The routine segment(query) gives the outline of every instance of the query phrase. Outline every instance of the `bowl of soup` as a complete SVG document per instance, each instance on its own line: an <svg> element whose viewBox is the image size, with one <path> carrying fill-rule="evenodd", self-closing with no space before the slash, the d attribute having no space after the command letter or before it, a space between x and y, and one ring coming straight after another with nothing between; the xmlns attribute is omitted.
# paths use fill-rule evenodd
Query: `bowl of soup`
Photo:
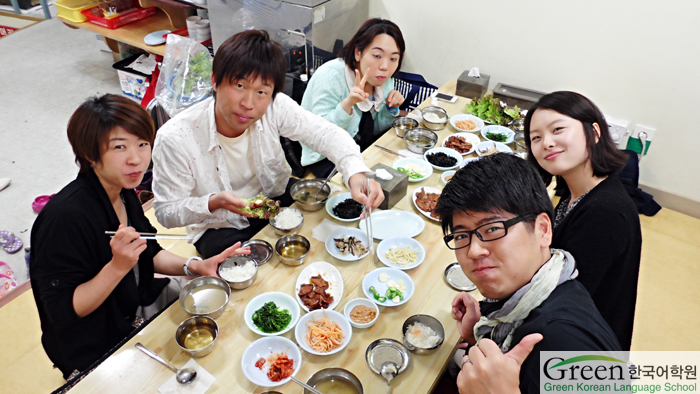
<svg viewBox="0 0 700 394"><path fill-rule="evenodd" d="M329 184L323 185L323 179L307 179L296 182L291 188L290 193L300 209L306 211L317 211L323 208L331 192Z"/></svg>

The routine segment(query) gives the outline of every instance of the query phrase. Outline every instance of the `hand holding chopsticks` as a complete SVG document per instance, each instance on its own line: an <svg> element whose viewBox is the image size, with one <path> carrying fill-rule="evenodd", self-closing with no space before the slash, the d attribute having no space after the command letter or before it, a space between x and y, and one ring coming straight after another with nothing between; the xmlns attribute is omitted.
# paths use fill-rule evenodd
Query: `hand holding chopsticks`
<svg viewBox="0 0 700 394"><path fill-rule="evenodd" d="M372 254L374 245L372 228L371 213L371 207L367 205L363 205L364 209L363 212L364 216L364 220L366 220L366 227L369 245L369 253ZM367 180L367 184L363 181L361 182L363 194L367 197L367 201L369 201L369 180Z"/></svg>
<svg viewBox="0 0 700 394"><path fill-rule="evenodd" d="M137 232L138 235L140 235L140 239L149 240L185 240L187 239L185 235L177 234L165 234L149 233ZM117 231L105 231L105 235L109 235L113 238Z"/></svg>

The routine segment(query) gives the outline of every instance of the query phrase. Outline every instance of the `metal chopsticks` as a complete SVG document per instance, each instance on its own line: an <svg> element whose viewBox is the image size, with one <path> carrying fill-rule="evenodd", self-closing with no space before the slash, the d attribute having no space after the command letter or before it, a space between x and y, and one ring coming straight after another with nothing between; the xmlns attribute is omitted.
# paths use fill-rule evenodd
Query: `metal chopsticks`
<svg viewBox="0 0 700 394"><path fill-rule="evenodd" d="M368 238L369 246L369 253L372 254L374 245L372 224L371 217L371 208L369 204L365 204L364 209L366 224L366 229ZM369 202L369 180L366 182L361 180L361 191L366 197L367 202Z"/></svg>
<svg viewBox="0 0 700 394"><path fill-rule="evenodd" d="M402 157L409 157L407 156L402 154L379 145L372 145L375 147L379 149L395 155Z"/></svg>
<svg viewBox="0 0 700 394"><path fill-rule="evenodd" d="M187 240L186 236L181 234L167 234L149 233L145 233L139 232L140 238L146 240ZM112 238L116 233L116 231L105 231L105 235L110 235Z"/></svg>

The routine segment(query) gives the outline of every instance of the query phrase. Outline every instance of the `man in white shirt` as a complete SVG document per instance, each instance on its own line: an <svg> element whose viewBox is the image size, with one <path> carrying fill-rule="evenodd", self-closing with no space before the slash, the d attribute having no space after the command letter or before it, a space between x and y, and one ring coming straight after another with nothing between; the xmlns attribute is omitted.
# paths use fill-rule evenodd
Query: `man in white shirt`
<svg viewBox="0 0 700 394"><path fill-rule="evenodd" d="M205 258L216 254L238 241L250 239L268 223L264 220L247 218L247 214L241 211L246 205L242 198L250 198L262 192L268 197L281 200L283 206L291 205L290 187L296 180L290 179L291 171L278 138L282 136L305 143L335 163L356 201L376 208L385 199L380 185L364 176L370 171L363 161L359 148L345 130L303 109L287 96L279 93L284 87L286 65L283 53L266 32L251 30L234 35L220 46L214 58L212 77L214 96L185 110L166 123L158 132L153 152L154 170L153 190L155 195L154 208L158 221L167 228L186 226L188 239ZM360 192L362 181L369 184L369 199Z"/></svg>

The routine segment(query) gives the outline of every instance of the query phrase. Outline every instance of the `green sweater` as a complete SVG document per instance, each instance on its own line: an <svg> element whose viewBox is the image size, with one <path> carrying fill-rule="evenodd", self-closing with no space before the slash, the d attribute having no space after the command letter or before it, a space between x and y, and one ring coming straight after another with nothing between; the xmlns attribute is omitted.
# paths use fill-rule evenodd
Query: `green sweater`
<svg viewBox="0 0 700 394"><path fill-rule="evenodd" d="M350 91L346 81L345 74L346 65L342 59L335 59L322 65L313 75L308 84L302 100L301 106L305 109L320 116L346 130L353 138L358 133L362 112L354 105L352 115L348 115L342 107L341 102L349 95ZM383 133L390 128L395 116L390 114L387 110L386 103L383 103L381 111L373 113L375 135ZM302 153L301 164L305 166L315 163L326 158L302 143ZM382 87L385 96L382 100L394 89L394 78L389 78Z"/></svg>

